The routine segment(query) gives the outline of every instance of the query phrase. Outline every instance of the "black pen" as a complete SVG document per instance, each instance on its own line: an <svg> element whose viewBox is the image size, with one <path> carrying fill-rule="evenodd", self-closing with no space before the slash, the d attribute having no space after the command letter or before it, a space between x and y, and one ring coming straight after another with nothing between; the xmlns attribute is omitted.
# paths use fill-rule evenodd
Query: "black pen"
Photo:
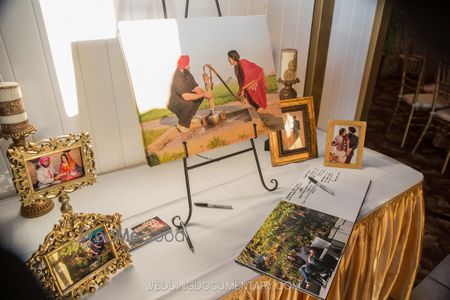
<svg viewBox="0 0 450 300"><path fill-rule="evenodd" d="M189 236L186 228L184 223L181 221L180 220L180 224L182 228L183 232L189 247L192 252L193 253L194 253L194 249L193 245Z"/></svg>
<svg viewBox="0 0 450 300"><path fill-rule="evenodd" d="M312 177L308 177L309 180L326 192L332 195L333 196L336 194L330 189L313 178Z"/></svg>
<svg viewBox="0 0 450 300"><path fill-rule="evenodd" d="M230 205L225 205L213 204L201 202L195 202L194 205L201 207L215 208L226 209L231 209L234 208Z"/></svg>

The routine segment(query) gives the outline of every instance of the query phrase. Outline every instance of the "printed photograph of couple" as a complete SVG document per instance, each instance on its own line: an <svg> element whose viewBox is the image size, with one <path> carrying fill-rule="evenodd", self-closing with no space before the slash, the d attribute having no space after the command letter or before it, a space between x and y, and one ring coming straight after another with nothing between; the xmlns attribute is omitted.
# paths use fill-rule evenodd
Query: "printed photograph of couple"
<svg viewBox="0 0 450 300"><path fill-rule="evenodd" d="M166 233L171 231L170 226L159 218L156 216L151 218L137 224L131 226L130 228L131 232L129 232L129 237L126 241L131 250L132 250Z"/></svg>
<svg viewBox="0 0 450 300"><path fill-rule="evenodd" d="M80 147L48 155L44 155L26 162L29 175L35 191L39 191L51 186L64 182L67 182L84 176L84 170L81 150Z"/></svg>
<svg viewBox="0 0 450 300"><path fill-rule="evenodd" d="M237 261L242 264L280 280L292 286L324 299L327 295L338 264L353 227L353 222L294 204L282 200L272 212L258 231L238 257Z"/></svg>
<svg viewBox="0 0 450 300"><path fill-rule="evenodd" d="M307 114L304 118L304 110L296 111L287 112L283 114L284 119L284 128L281 132L282 149L285 151L290 151L305 148L307 145L305 135L305 122L307 122Z"/></svg>
<svg viewBox="0 0 450 300"><path fill-rule="evenodd" d="M353 168L361 168L362 164L362 156L363 152L366 127L366 123L359 121L346 121L330 120L328 124L327 143L326 148L325 165L329 166Z"/></svg>
<svg viewBox="0 0 450 300"><path fill-rule="evenodd" d="M106 228L102 226L85 235L78 241L72 241L64 245L47 256L47 260L52 273L55 277L62 294L65 294L71 287L79 282L94 271L98 269L116 257L113 246Z"/></svg>
<svg viewBox="0 0 450 300"><path fill-rule="evenodd" d="M280 101L284 125L283 130L272 132L269 136L269 141L272 165L273 167L306 160L317 157L317 141L313 103L313 98L310 96L284 100Z"/></svg>
<svg viewBox="0 0 450 300"><path fill-rule="evenodd" d="M272 130L284 128L278 95L276 74L272 56L266 18L262 16L245 17L197 18L174 20L153 20L120 22L119 27L120 41L128 69L130 79L137 105L147 159L150 167L181 158L184 154L182 142L187 142L189 154L195 154L238 142L254 137L253 123L257 125L258 134L265 134Z"/></svg>
<svg viewBox="0 0 450 300"><path fill-rule="evenodd" d="M334 138L331 145L331 162L350 164L356 162L356 157L355 152L359 145L360 128L351 126L346 127L344 126L335 126L334 131Z"/></svg>

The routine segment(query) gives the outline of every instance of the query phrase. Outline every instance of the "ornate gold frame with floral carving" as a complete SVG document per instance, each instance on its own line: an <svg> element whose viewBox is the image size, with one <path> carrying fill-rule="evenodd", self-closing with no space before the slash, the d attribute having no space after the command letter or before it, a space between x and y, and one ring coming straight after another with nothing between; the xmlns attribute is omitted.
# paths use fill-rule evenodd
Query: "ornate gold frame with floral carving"
<svg viewBox="0 0 450 300"><path fill-rule="evenodd" d="M281 100L280 104L283 115L284 122L286 122L286 114L301 114L302 120L301 128L303 128L304 144L302 147L291 149L285 149L283 141L283 131L286 132L286 129L281 130L269 133L270 150L271 154L272 166L284 165L290 163L302 161L318 157L316 127L315 122L313 97L309 96L300 98Z"/></svg>
<svg viewBox="0 0 450 300"><path fill-rule="evenodd" d="M94 156L88 132L87 133L73 134L42 140L36 143L28 143L23 147L15 147L8 149L7 155L11 165L14 184L22 202L22 208L57 197L59 197L61 202L64 203L61 199L68 201L67 193L72 192L83 186L92 184L96 181L94 172L95 168ZM60 152L69 151L76 148L80 148L84 173L81 177L49 186L40 190L35 190L30 175L28 168L27 161L35 159L44 155L51 155Z"/></svg>
<svg viewBox="0 0 450 300"><path fill-rule="evenodd" d="M128 247L121 238L121 215L117 213L113 215L106 215L91 213L86 214L69 212L64 214L61 220L45 238L44 242L26 263L28 267L46 292L56 299L78 299L84 295L95 292L97 288L103 286L108 279L120 269L127 268L132 263ZM73 283L62 290L60 279L56 274L54 269L49 262L49 256L66 246L72 243L81 241L91 232L96 229L103 227L109 239L114 258L108 261L91 272L83 278Z"/></svg>

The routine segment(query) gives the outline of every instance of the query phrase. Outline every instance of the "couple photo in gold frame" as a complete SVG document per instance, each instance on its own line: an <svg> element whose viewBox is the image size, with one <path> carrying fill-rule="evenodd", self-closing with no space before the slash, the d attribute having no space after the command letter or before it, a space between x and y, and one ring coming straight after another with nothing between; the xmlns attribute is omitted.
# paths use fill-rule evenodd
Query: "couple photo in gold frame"
<svg viewBox="0 0 450 300"><path fill-rule="evenodd" d="M272 166L277 166L284 165L289 163L298 162L318 157L316 126L315 122L313 98L311 96L294 99L281 100L280 103L283 119L284 129L270 133L269 138Z"/></svg>
<svg viewBox="0 0 450 300"><path fill-rule="evenodd" d="M11 167L13 178L13 182L22 202L21 214L26 217L38 217L50 211L54 205L51 199L58 197L63 206L61 208L63 212L72 209L68 203L68 194L86 185L91 185L96 181L94 156L89 133L82 133L78 134L71 134L48 139L44 139L38 142L30 142L22 147L13 147L8 150L7 154Z"/></svg>
<svg viewBox="0 0 450 300"><path fill-rule="evenodd" d="M120 270L128 267L131 263L131 258L128 247L121 237L121 215L117 213L110 215L106 215L91 213L74 213L70 212L64 214L61 220L45 238L44 242L26 263L34 276L48 295L55 299L78 299L84 295L95 292L97 288L103 286L108 279Z"/></svg>

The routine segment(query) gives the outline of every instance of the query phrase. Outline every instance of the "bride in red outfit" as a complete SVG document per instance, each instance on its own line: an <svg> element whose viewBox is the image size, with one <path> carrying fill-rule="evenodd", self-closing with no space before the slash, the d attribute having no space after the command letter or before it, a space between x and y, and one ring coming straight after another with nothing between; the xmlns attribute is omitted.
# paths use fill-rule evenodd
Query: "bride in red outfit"
<svg viewBox="0 0 450 300"><path fill-rule="evenodd" d="M77 167L75 162L69 154L62 154L61 157L61 162L59 168L59 173L57 177L62 181L68 181L79 177L82 175L77 171Z"/></svg>
<svg viewBox="0 0 450 300"><path fill-rule="evenodd" d="M263 69L256 64L245 59L240 59L240 56L236 50L230 50L228 53L228 60L230 65L234 66L234 70L239 84L239 93L238 95L240 102L244 95L249 104L257 110L261 108L264 109L267 107L267 100L266 96L267 90L267 84Z"/></svg>

